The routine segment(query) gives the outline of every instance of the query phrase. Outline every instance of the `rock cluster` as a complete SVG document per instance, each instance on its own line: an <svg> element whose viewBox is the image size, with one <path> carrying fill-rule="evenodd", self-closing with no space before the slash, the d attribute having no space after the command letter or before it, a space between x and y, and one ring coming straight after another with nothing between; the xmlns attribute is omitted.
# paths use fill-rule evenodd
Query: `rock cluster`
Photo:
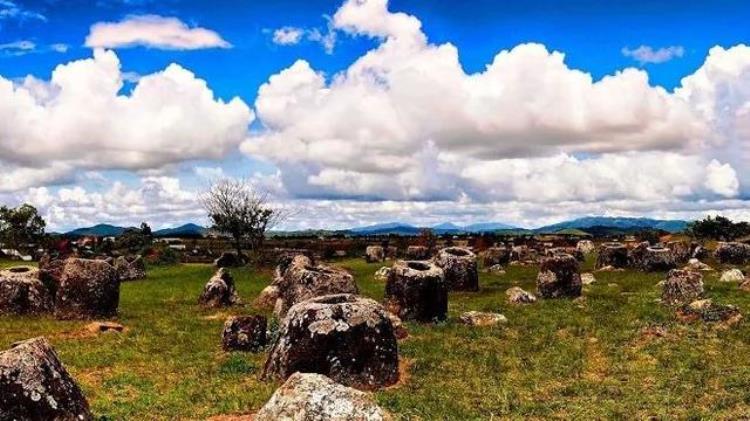
<svg viewBox="0 0 750 421"><path fill-rule="evenodd" d="M13 314L18 315L47 313L53 311L53 298L48 289L39 279L39 271L34 268L21 266L0 271L0 314Z"/></svg>
<svg viewBox="0 0 750 421"><path fill-rule="evenodd" d="M383 247L379 245L371 245L366 247L365 258L368 263L383 262L385 259L385 251Z"/></svg>
<svg viewBox="0 0 750 421"><path fill-rule="evenodd" d="M389 274L385 290L385 305L387 309L395 314L403 320L414 320L424 322L438 321L445 320L447 316L448 290L443 270L430 261L401 261L395 262Z"/></svg>
<svg viewBox="0 0 750 421"><path fill-rule="evenodd" d="M280 388L276 390L270 399L254 417L255 421L304 420L367 421L386 421L391 419L390 415L378 406L369 394L355 389L338 384L327 377L323 375L311 373L293 373Z"/></svg>
<svg viewBox="0 0 750 421"><path fill-rule="evenodd" d="M55 305L55 313L58 318L68 319L91 318L106 318L115 316L119 305L120 281L116 271L113 266L102 260L95 260L75 258L65 259L65 264L56 288Z"/></svg>
<svg viewBox="0 0 750 421"><path fill-rule="evenodd" d="M239 303L240 301L235 285L234 280L229 271L224 268L219 268L216 273L212 276L204 287L204 289L199 299L199 303L205 307L216 308L231 306Z"/></svg>
<svg viewBox="0 0 750 421"><path fill-rule="evenodd" d="M678 311L678 317L684 321L693 321L700 320L704 322L721 322L730 325L734 324L740 320L742 316L738 308L733 305L726 305L714 303L711 299L703 299L694 301L689 304L683 305Z"/></svg>
<svg viewBox="0 0 750 421"><path fill-rule="evenodd" d="M443 270L446 282L450 290L461 291L479 291L479 285L476 255L468 249L456 247L449 247L440 250L434 259L435 264Z"/></svg>
<svg viewBox="0 0 750 421"><path fill-rule="evenodd" d="M715 251L715 256L718 261L723 264L730 264L743 265L750 261L750 245L736 242L721 242L717 247Z"/></svg>
<svg viewBox="0 0 750 421"><path fill-rule="evenodd" d="M252 316L235 316L231 317L226 320L222 334L222 346L225 351L239 351L256 352L263 349L267 343L266 331L267 325L266 317L258 315Z"/></svg>
<svg viewBox="0 0 750 421"><path fill-rule="evenodd" d="M277 268L273 284L278 287L279 295L275 309L276 315L283 316L294 305L308 299L321 296L335 294L358 294L358 288L351 274L340 268L323 265L313 265L311 259L299 254L289 261L283 262Z"/></svg>
<svg viewBox="0 0 750 421"><path fill-rule="evenodd" d="M15 344L11 349L0 352L0 420L79 420L84 421L93 419L89 406L81 390L62 365L56 353L47 340L43 338L35 338Z"/></svg>
<svg viewBox="0 0 750 421"><path fill-rule="evenodd" d="M611 266L615 268L623 268L627 267L629 259L627 247L620 243L608 242L600 245L595 268L600 269L607 266Z"/></svg>
<svg viewBox="0 0 750 421"><path fill-rule="evenodd" d="M703 282L703 278L700 272L680 270L674 269L669 272L663 286L662 295L662 302L668 305L680 305L692 302L702 297L704 293Z"/></svg>
<svg viewBox="0 0 750 421"><path fill-rule="evenodd" d="M573 256L567 255L557 255L542 259L539 272L537 276L537 292L540 297L545 298L571 297L574 298L581 296L582 284L578 262Z"/></svg>
<svg viewBox="0 0 750 421"><path fill-rule="evenodd" d="M292 306L282 321L278 337L273 345L263 370L263 378L285 379L297 372L323 374L342 384L364 390L375 389L396 383L399 379L397 342L392 324L386 310L375 301L350 294L338 294L312 298Z"/></svg>

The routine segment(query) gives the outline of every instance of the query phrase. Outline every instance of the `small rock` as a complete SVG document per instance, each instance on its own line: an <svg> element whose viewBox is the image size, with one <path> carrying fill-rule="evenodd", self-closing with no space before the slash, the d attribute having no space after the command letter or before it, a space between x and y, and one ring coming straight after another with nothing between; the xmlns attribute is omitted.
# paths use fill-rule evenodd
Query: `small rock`
<svg viewBox="0 0 750 421"><path fill-rule="evenodd" d="M383 266L376 271L374 275L374 279L380 281L386 281L388 278L391 269L387 266Z"/></svg>
<svg viewBox="0 0 750 421"><path fill-rule="evenodd" d="M263 349L267 343L266 332L267 322L266 317L259 315L253 316L235 316L231 317L226 320L222 334L222 346L225 351L239 351L256 352Z"/></svg>
<svg viewBox="0 0 750 421"><path fill-rule="evenodd" d="M596 280L595 276L591 273L582 273L581 276L581 281L583 285L590 285L596 282Z"/></svg>
<svg viewBox="0 0 750 421"><path fill-rule="evenodd" d="M487 273L490 273L496 275L502 275L507 274L502 265L497 264L486 268L484 271Z"/></svg>
<svg viewBox="0 0 750 421"><path fill-rule="evenodd" d="M512 287L505 291L508 298L509 303L516 304L531 304L537 302L537 297L533 294L524 290L519 287Z"/></svg>
<svg viewBox="0 0 750 421"><path fill-rule="evenodd" d="M625 270L622 268L617 268L613 266L609 265L608 266L604 266L600 268L595 270L597 272L621 272Z"/></svg>
<svg viewBox="0 0 750 421"><path fill-rule="evenodd" d="M338 384L324 375L298 372L291 375L282 386L277 389L269 400L254 417L255 421L278 421L283 420L294 421L385 421L391 419L390 415L376 404L370 395L355 389Z"/></svg>
<svg viewBox="0 0 750 421"><path fill-rule="evenodd" d="M125 328L122 324L111 322L92 322L87 325L86 328L89 332L94 333L101 333L114 332L118 333L123 332Z"/></svg>
<svg viewBox="0 0 750 421"><path fill-rule="evenodd" d="M720 282L730 282L741 283L745 281L745 275L741 270L737 269L730 269L723 272L720 279Z"/></svg>
<svg viewBox="0 0 750 421"><path fill-rule="evenodd" d="M702 262L696 258L691 258L688 263L682 270L703 271L715 271L712 267Z"/></svg>
<svg viewBox="0 0 750 421"><path fill-rule="evenodd" d="M491 326L503 323L507 323L507 319L504 315L497 313L483 312L473 311L469 311L462 314L460 318L461 323L472 326Z"/></svg>

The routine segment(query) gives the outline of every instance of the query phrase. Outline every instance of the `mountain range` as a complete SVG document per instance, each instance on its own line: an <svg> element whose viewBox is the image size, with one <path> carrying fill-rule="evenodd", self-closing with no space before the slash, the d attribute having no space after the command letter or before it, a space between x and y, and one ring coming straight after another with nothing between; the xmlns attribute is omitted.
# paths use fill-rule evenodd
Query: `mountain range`
<svg viewBox="0 0 750 421"><path fill-rule="evenodd" d="M593 234L626 233L649 229L657 229L673 233L684 231L689 222L681 220L661 220L646 218L616 217L599 217L585 217L531 229L522 228L499 222L483 222L463 226L448 222L428 227L419 227L411 224L400 222L391 222L341 230L322 231L325 232L348 235L402 235L407 236L418 235L422 229L428 228L437 234L455 234L492 232L545 233L555 233L560 231L573 229L585 231ZM162 229L153 232L155 237L197 237L205 235L208 229L192 222L178 227ZM90 227L75 229L65 234L69 236L117 236L122 234L126 228L105 224L101 224ZM292 232L276 234L293 234Z"/></svg>

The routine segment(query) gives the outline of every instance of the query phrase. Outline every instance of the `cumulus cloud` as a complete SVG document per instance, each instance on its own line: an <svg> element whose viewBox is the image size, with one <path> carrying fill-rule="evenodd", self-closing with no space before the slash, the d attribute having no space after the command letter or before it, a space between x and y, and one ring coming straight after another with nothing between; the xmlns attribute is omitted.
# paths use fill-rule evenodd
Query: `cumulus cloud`
<svg viewBox="0 0 750 421"><path fill-rule="evenodd" d="M138 15L130 16L119 22L101 22L93 25L85 41L85 45L92 48L121 48L139 46L164 49L189 50L211 48L230 48L231 44L223 39L219 34L211 30L199 27L190 27L175 17L164 17L156 15Z"/></svg>
<svg viewBox="0 0 750 421"><path fill-rule="evenodd" d="M622 48L621 52L624 56L632 58L640 63L641 65L650 63L657 64L669 61L675 58L681 58L684 54L684 47L680 46L672 46L655 49L653 47L646 45L641 45L640 47L633 49L626 47Z"/></svg>
<svg viewBox="0 0 750 421"><path fill-rule="evenodd" d="M58 66L49 81L28 77L20 83L0 78L0 121L11 121L15 123L0 126L0 165L12 166L17 171L47 172L52 180L57 167L78 170L119 168L133 170L157 168L191 159L218 159L235 149L245 136L255 114L238 97L226 102L216 98L205 82L175 63L159 72L141 77L129 94L122 94L123 78L118 57L111 51L95 50L93 57Z"/></svg>
<svg viewBox="0 0 750 421"><path fill-rule="evenodd" d="M499 52L482 72L467 74L460 65L458 49L450 44L430 44L417 17L389 11L386 0L347 0L332 18L334 28L352 35L376 38L381 42L340 73L327 76L302 59L271 77L259 90L255 107L264 128L252 134L240 147L246 154L268 160L280 168L279 178L290 197L321 200L422 202L523 203L546 205L563 201L595 207L602 203L637 201L652 206L651 213L665 204L723 200L744 196L750 187L750 118L750 48L712 49L704 65L672 92L650 84L645 70L629 68L599 79L566 65L564 55L537 44L524 44ZM649 60L664 60L664 54L681 55L678 47L654 51Z"/></svg>

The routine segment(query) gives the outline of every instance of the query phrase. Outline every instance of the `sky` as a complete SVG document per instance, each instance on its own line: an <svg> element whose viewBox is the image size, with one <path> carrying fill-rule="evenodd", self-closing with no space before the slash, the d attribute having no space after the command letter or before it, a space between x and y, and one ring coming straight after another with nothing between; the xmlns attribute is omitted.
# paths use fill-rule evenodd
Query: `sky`
<svg viewBox="0 0 750 421"><path fill-rule="evenodd" d="M0 0L0 205L30 203L39 208L52 231L103 223L134 225L147 220L154 228L206 222L198 197L212 182L223 177L243 178L270 195L273 204L291 211L283 229L341 228L396 220L425 226L449 221L459 224L493 221L533 227L587 215L638 216L691 219L715 213L750 221L750 46L750 3L739 1L468 1L364 0L328 1L49 0Z"/></svg>

